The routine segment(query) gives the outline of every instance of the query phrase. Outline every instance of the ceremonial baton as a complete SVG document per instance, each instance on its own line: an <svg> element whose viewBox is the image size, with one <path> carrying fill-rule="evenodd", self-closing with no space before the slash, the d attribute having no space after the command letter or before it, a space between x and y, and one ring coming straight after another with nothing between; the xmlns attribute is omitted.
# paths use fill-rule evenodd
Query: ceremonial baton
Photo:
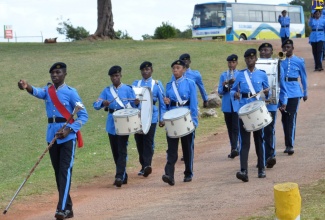
<svg viewBox="0 0 325 220"><path fill-rule="evenodd" d="M3 213L4 214L6 214L12 203L17 196L20 191L31 175L42 159L52 146L55 142L57 140L57 136L55 136L52 140L48 146L39 158L35 164L32 168L27 176L18 189L11 200L6 208ZM72 113L69 118L65 123L61 129L63 130L74 116L74 115L82 109L84 109L84 105L80 102L76 102L76 105Z"/></svg>

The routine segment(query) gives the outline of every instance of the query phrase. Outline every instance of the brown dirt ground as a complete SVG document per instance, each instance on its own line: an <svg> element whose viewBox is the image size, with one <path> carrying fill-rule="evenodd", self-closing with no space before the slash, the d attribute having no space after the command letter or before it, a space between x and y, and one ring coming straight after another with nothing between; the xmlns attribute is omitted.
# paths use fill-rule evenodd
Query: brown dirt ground
<svg viewBox="0 0 325 220"><path fill-rule="evenodd" d="M233 160L227 158L229 147L227 136L225 132L205 137L197 137L195 147L194 177L191 183L182 183L184 166L182 162L177 162L175 177L176 185L172 187L162 182L161 177L165 161L165 154L158 154L154 155L153 173L147 178L137 176L137 170L128 170L129 176L129 183L118 189L112 186L113 177L102 177L90 185L74 188L70 191L74 202L75 219L94 219L98 220L115 219L205 219L231 220L247 216L271 212L268 207L273 206L273 186L278 183L287 182L295 182L302 186L313 183L324 177L324 169L325 141L323 137L325 133L325 115L323 111L325 106L324 72L313 72L313 61L310 46L307 39L295 39L295 54L305 58L308 76L309 99L301 103L298 115L295 152L293 156L282 153L284 149L284 141L281 123L281 116L280 112L276 123L277 149L277 163L275 167L266 171L267 176L264 180L257 178L256 158L254 146L251 146L249 161L249 183L244 183L234 177L239 168L239 161L238 157ZM6 215L0 215L0 219L9 220L25 219L34 220L54 219L54 209L57 199L57 194L50 196L33 196L28 203L14 203ZM277 52L280 48L280 40L270 41ZM255 42L244 42L250 44Z"/></svg>

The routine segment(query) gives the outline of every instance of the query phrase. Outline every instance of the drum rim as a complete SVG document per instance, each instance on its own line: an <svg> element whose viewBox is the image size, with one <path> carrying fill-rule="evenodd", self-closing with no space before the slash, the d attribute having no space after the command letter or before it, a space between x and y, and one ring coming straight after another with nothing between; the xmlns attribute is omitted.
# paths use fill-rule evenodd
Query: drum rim
<svg viewBox="0 0 325 220"><path fill-rule="evenodd" d="M138 114L139 114L140 110L139 112L139 109L135 108L127 108L123 109L120 109L114 112L113 111L113 116L120 117L125 117L127 116L125 115L118 115L118 113L122 112L120 111L131 110L135 110L135 112L129 115L126 115L129 116L134 116Z"/></svg>
<svg viewBox="0 0 325 220"><path fill-rule="evenodd" d="M246 115L256 111L257 109L258 108L259 108L264 105L265 107L265 101L259 100L255 100L255 101L248 103L247 103L241 107L238 111L238 113L239 117L241 115ZM253 109L247 112L243 113L242 114L241 109L245 109L243 108L246 104L247 105L255 102L257 102L262 103L255 109Z"/></svg>
<svg viewBox="0 0 325 220"><path fill-rule="evenodd" d="M153 101L151 88L147 86L133 86L133 92L135 87L135 89L142 89L141 92L144 89L148 91L150 98L147 99L146 102L150 102L148 106L150 108L146 115L142 115L143 111L142 111L138 109L140 112L140 118L142 129L139 131L141 131L145 134L147 134L148 133L152 123L153 105ZM146 120L149 122L146 124L143 122L145 121L141 119L144 118L150 118L150 120ZM144 94L145 92L141 93Z"/></svg>
<svg viewBox="0 0 325 220"><path fill-rule="evenodd" d="M165 112L165 114L163 116L163 121L170 121L181 118L188 115L189 113L190 115L190 110L188 108L182 107L178 107L180 108L175 108ZM174 110L181 110L183 109L187 110L186 114L179 116L180 117L165 119L166 112L167 113Z"/></svg>

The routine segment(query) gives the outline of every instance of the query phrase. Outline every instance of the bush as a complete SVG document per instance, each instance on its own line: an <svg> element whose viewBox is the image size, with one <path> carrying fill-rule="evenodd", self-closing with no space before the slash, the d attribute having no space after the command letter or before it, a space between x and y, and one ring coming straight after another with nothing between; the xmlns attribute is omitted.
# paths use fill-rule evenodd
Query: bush
<svg viewBox="0 0 325 220"><path fill-rule="evenodd" d="M61 21L58 25L60 26L55 29L59 32L58 33L66 36L66 39L73 40L71 41L81 40L87 38L89 35L89 33L85 28L77 26L78 27L74 27L71 23L69 19L66 21L62 21L62 18Z"/></svg>
<svg viewBox="0 0 325 220"><path fill-rule="evenodd" d="M164 21L161 26L156 28L155 31L154 35L154 39L162 39L175 38L177 36L177 32L175 27L174 27L170 24L168 22L164 23Z"/></svg>
<svg viewBox="0 0 325 220"><path fill-rule="evenodd" d="M120 30L119 30L115 32L115 36L119 39L127 39L132 40L134 39L130 36L129 36L127 31L124 32Z"/></svg>

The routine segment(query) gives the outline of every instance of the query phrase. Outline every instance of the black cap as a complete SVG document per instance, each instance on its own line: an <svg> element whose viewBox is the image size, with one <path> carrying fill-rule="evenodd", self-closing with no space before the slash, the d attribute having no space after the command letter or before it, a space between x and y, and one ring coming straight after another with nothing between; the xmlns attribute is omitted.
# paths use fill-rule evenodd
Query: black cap
<svg viewBox="0 0 325 220"><path fill-rule="evenodd" d="M287 39L289 40L285 40L282 44L282 48L283 47L285 46L283 45L290 44L293 46L293 41L291 39Z"/></svg>
<svg viewBox="0 0 325 220"><path fill-rule="evenodd" d="M52 70L57 69L66 69L67 67L65 63L61 62L56 62L58 63L54 63L51 67L49 71L50 74L52 71Z"/></svg>
<svg viewBox="0 0 325 220"><path fill-rule="evenodd" d="M190 55L187 53L182 54L179 58L179 60L190 60Z"/></svg>
<svg viewBox="0 0 325 220"><path fill-rule="evenodd" d="M109 69L108 74L108 75L112 75L117 73L121 73L122 69L121 67L116 65L117 66L113 66Z"/></svg>
<svg viewBox="0 0 325 220"><path fill-rule="evenodd" d="M258 49L260 51L262 48L267 47L271 48L273 51L273 46L269 43L264 43L260 45Z"/></svg>
<svg viewBox="0 0 325 220"><path fill-rule="evenodd" d="M186 66L185 62L181 60L178 60L174 61L171 65L172 68L174 65L180 65L184 67Z"/></svg>
<svg viewBox="0 0 325 220"><path fill-rule="evenodd" d="M152 67L152 63L148 61L144 61L140 66L140 70L142 70L144 68L148 67Z"/></svg>
<svg viewBox="0 0 325 220"><path fill-rule="evenodd" d="M255 56L257 52L256 49L252 48L251 48L247 50L246 51L244 55L244 57Z"/></svg>
<svg viewBox="0 0 325 220"><path fill-rule="evenodd" d="M236 54L232 54L227 57L227 61L237 61L238 60L238 56Z"/></svg>

